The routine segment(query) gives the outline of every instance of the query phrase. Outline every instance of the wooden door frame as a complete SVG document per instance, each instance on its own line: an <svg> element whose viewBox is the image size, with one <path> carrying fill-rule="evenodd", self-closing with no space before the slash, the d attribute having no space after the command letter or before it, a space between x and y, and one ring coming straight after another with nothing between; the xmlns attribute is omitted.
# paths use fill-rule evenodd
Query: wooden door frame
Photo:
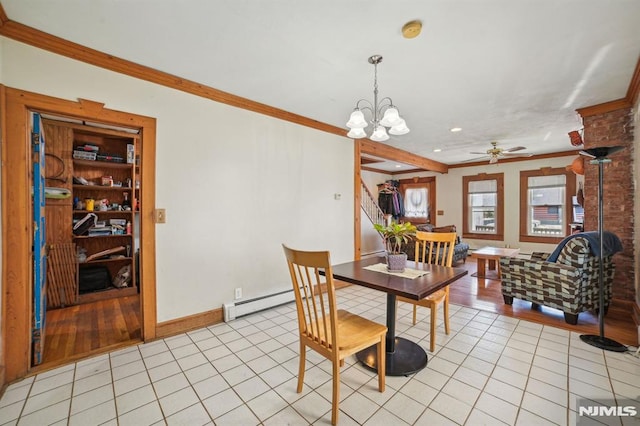
<svg viewBox="0 0 640 426"><path fill-rule="evenodd" d="M30 369L32 297L31 251L33 228L28 213L31 208L31 180L29 175L30 145L29 112L33 111L61 115L120 126L140 129L141 153L141 203L140 274L144 283L141 287L141 333L144 341L155 339L157 322L156 306L155 223L152 215L155 207L156 119L104 108L104 104L80 99L75 102L6 87L0 86L1 104L0 127L2 131L2 254L3 258L2 285L2 353L0 357L0 365L4 363L4 378L0 377L0 385L27 375Z"/></svg>

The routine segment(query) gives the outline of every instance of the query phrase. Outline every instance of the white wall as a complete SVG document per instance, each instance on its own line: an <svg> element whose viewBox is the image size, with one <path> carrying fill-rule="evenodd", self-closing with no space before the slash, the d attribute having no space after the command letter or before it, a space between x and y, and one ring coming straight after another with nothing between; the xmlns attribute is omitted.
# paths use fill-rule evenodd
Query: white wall
<svg viewBox="0 0 640 426"><path fill-rule="evenodd" d="M225 105L88 65L2 38L1 82L7 86L70 100L82 98L104 103L106 108L154 117L157 121L157 145L156 206L167 210L167 223L157 225L157 280L158 322L165 321L214 309L233 299L235 287L242 287L244 299L291 287L280 243L303 249L330 249L333 263L351 260L353 256L353 142L348 139ZM339 202L333 198L336 193L342 194Z"/></svg>
<svg viewBox="0 0 640 426"><path fill-rule="evenodd" d="M472 176L481 173L504 173L505 197L504 213L505 213L504 241L484 240L462 238L473 249L489 246L505 247L507 246L520 248L521 253L528 254L534 251L552 252L556 244L519 243L519 188L520 180L519 171L524 170L534 170L543 167L566 167L575 157L569 156L549 159L504 163L450 169L447 174L430 173L426 172L413 174L395 175L395 179L403 179L415 176L436 176L436 210L443 210L443 216L436 215L435 222L436 226L456 225L458 232L462 237L463 222L462 201L462 176Z"/></svg>

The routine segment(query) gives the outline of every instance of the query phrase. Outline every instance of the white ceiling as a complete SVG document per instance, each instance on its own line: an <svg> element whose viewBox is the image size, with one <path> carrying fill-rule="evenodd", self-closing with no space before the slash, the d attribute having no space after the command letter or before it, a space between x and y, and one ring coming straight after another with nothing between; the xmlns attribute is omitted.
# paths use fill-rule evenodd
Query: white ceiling
<svg viewBox="0 0 640 426"><path fill-rule="evenodd" d="M293 0L0 0L10 19L100 51L338 127L343 127L358 98L373 101L373 66L366 61L373 54L383 55L384 61L377 67L380 97L391 97L412 131L406 135L393 137L385 143L440 162L451 164L480 158L469 151L486 151L494 139L504 148L526 146L529 153L538 154L572 150L567 133L583 127L575 109L625 97L640 51L640 0L404 0L400 1L364 0L297 1ZM415 40L402 38L401 29L406 22L417 19L423 22L422 32ZM448 129L461 126L464 130L454 134Z"/></svg>

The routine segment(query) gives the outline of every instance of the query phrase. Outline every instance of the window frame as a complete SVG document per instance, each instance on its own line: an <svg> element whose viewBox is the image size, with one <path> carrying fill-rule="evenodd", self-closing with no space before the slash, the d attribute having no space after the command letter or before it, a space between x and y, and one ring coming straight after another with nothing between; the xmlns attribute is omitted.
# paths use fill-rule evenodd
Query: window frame
<svg viewBox="0 0 640 426"><path fill-rule="evenodd" d="M535 170L528 170L520 171L520 209L519 213L520 219L519 234L519 242L526 242L556 244L571 233L570 225L573 223L573 197L576 192L576 179L575 174L571 171L561 167L557 168L547 167ZM528 181L529 177L553 176L554 175L565 175L565 198L563 207L564 211L564 235L560 236L536 236L528 235L527 229L528 221L527 221L529 205L528 204Z"/></svg>
<svg viewBox="0 0 640 426"><path fill-rule="evenodd" d="M463 176L463 196L462 204L463 210L463 227L462 234L464 238L478 239L483 240L504 240L504 173L494 173L490 174L484 173L471 176ZM497 185L496 193L497 197L496 206L496 232L492 234L484 233L479 233L470 231L469 222L469 182L484 181L487 180L495 180Z"/></svg>

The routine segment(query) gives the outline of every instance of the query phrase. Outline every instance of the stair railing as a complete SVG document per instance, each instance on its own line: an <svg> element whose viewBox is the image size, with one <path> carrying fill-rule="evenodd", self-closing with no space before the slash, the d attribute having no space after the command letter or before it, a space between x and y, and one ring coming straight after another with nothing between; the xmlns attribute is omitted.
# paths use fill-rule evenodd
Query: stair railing
<svg viewBox="0 0 640 426"><path fill-rule="evenodd" d="M367 216L373 224L388 225L392 216L386 215L380 208L376 200L367 187L361 179L361 207Z"/></svg>

